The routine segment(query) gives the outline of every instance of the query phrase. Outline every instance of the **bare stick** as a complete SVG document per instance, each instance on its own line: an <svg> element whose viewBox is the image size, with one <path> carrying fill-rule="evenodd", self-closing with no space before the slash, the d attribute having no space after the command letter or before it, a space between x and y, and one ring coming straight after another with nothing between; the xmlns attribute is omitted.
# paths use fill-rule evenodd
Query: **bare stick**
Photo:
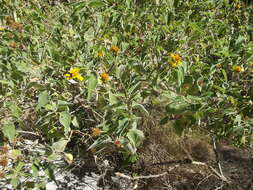
<svg viewBox="0 0 253 190"><path fill-rule="evenodd" d="M210 177L213 175L211 174L205 177L198 183L196 188L194 189L197 190L201 183L202 183Z"/></svg>
<svg viewBox="0 0 253 190"><path fill-rule="evenodd" d="M223 175L222 175L216 170L211 166L207 165L206 163L193 161L192 160L192 164L199 165L207 166L209 169L210 170L218 177L223 181L228 182L230 181Z"/></svg>
<svg viewBox="0 0 253 190"><path fill-rule="evenodd" d="M165 172L161 174L154 175L142 176L132 177L119 172L116 172L115 175L117 176L131 180L146 179L153 178L157 178L168 174L168 172Z"/></svg>
<svg viewBox="0 0 253 190"><path fill-rule="evenodd" d="M224 177L221 166L219 156L217 149L215 137L213 137L213 148L216 156L216 160L218 167L220 173L222 177Z"/></svg>

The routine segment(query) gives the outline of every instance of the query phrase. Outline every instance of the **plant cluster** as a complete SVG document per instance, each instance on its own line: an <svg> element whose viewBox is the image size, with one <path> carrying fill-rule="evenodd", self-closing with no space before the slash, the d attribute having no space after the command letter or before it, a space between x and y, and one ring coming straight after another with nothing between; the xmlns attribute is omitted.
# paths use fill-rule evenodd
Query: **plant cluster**
<svg viewBox="0 0 253 190"><path fill-rule="evenodd" d="M141 145L144 135L141 129L146 118L154 117L150 113L157 110L162 117L160 123L166 127L174 127L177 134L182 135L185 129L198 127L220 138L229 138L239 145L251 146L253 139L252 127L253 123L253 41L252 4L246 1L210 0L158 0L154 1L128 0L103 0L73 1L55 6L43 1L0 0L0 114L0 141L1 145L0 170L0 177L10 181L13 187L41 188L45 187L44 178L38 178L41 169L53 180L54 160L62 155L68 163L72 163L77 154L66 148L69 142L74 140L77 146L83 144L93 153L102 155L118 152L127 164L137 161L137 148ZM35 135L46 144L45 151L28 154L21 148L22 139L26 134ZM36 178L36 183L27 180L23 182L19 180L20 174L27 179ZM12 163L12 167L8 167L8 162Z"/></svg>

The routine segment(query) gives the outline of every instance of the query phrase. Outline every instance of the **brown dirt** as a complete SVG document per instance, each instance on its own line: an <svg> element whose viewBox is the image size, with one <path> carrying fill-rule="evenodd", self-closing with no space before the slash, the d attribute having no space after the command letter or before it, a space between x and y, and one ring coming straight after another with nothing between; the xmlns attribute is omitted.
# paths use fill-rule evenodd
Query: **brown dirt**
<svg viewBox="0 0 253 190"><path fill-rule="evenodd" d="M229 183L222 181L215 173L210 170L209 165L218 171L215 153L209 136L200 133L188 131L183 137L179 137L174 133L172 128L168 126L154 126L145 127L146 139L140 152L140 160L135 166L138 173L145 176L153 174L159 174L168 171L167 175L157 178L146 179L139 181L138 189L143 190L175 189L176 190L211 190L215 189L234 190L249 190L253 189L253 164L251 154L247 151L228 145L224 142L219 142L217 145L218 154L224 176L229 180ZM191 160L205 163L209 166L194 165L190 163L186 164L187 160ZM168 170L177 164L178 167L170 171Z"/></svg>

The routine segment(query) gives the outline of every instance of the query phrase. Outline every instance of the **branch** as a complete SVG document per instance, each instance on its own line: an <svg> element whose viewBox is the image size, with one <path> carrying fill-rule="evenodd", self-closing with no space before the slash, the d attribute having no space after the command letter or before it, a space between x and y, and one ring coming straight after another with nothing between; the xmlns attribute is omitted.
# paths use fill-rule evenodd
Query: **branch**
<svg viewBox="0 0 253 190"><path fill-rule="evenodd" d="M131 180L146 179L153 178L157 178L168 174L168 172L165 172L160 174L154 175L142 176L132 177L119 172L116 172L115 175L117 176Z"/></svg>

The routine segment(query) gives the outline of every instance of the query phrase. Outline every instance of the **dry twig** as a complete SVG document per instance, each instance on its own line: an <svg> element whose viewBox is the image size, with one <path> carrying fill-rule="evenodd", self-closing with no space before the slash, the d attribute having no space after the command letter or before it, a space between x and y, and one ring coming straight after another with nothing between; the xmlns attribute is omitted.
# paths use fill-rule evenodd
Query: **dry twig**
<svg viewBox="0 0 253 190"><path fill-rule="evenodd" d="M146 179L153 178L157 178L168 174L168 172L165 172L160 174L154 175L142 176L132 177L119 172L116 172L115 175L117 176L131 180Z"/></svg>

